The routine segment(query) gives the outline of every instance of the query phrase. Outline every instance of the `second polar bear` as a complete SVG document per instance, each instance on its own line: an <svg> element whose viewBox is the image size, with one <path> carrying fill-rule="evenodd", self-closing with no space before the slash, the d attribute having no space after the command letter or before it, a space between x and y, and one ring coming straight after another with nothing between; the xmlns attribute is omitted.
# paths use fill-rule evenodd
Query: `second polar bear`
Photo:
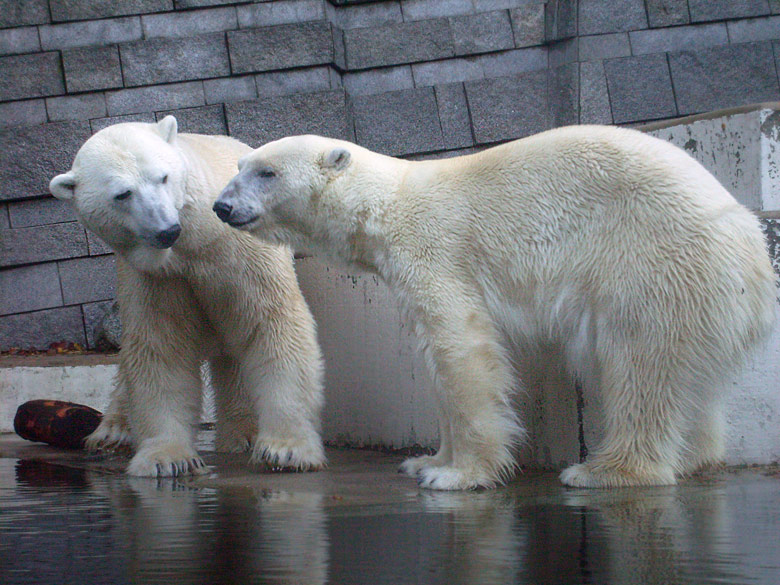
<svg viewBox="0 0 780 585"><path fill-rule="evenodd" d="M525 352L558 344L571 370L602 395L606 436L586 462L568 467L560 476L565 485L588 487L673 484L679 476L723 457L722 416L724 383L769 332L774 321L775 279L757 219L741 205L698 163L676 147L636 131L611 127L582 126L556 129L470 155L443 160L409 161L383 156L347 142L313 136L290 137L265 145L239 161L240 172L226 187L213 207L222 220L268 241L304 246L375 271L394 289L415 324L435 383L440 411L440 449L435 456L407 460L401 467L427 488L454 489L495 486L514 472L513 448L525 432L511 405L516 382L503 339L508 336Z"/></svg>
<svg viewBox="0 0 780 585"><path fill-rule="evenodd" d="M202 473L205 469L194 447L194 425L199 422L202 394L200 364L208 359L217 410L216 447L218 451L252 450L252 459L274 466L308 469L321 467L325 457L319 433L319 418L323 400L322 361L312 316L298 287L290 248L263 243L222 224L210 210L214 199L235 172L236 161L252 149L228 137L178 133L176 119L170 115L156 124L128 123L107 127L90 138L77 153L71 170L52 179L50 189L56 197L71 201L82 223L109 244L116 254L120 314L123 326L116 389L100 427L87 439L90 446L131 442L137 448L127 473L144 476Z"/></svg>

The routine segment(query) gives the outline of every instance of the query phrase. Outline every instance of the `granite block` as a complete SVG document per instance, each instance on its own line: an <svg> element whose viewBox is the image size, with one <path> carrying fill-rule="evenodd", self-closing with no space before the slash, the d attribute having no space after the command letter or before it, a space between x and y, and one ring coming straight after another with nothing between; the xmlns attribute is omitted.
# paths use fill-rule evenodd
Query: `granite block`
<svg viewBox="0 0 780 585"><path fill-rule="evenodd" d="M613 124L604 65L603 61L593 61L580 63L580 109L579 124Z"/></svg>
<svg viewBox="0 0 780 585"><path fill-rule="evenodd" d="M154 12L160 12L173 9L173 0L124 0L120 1L112 0L49 0L50 7L53 22L64 21L98 19Z"/></svg>
<svg viewBox="0 0 780 585"><path fill-rule="evenodd" d="M92 232L86 229L89 254L89 256L99 256L113 253L113 250L100 238Z"/></svg>
<svg viewBox="0 0 780 585"><path fill-rule="evenodd" d="M6 350L12 348L22 348L47 349L50 344L57 342L74 342L85 346L86 342L82 313L79 306L71 306L26 313L17 314L0 317L0 350Z"/></svg>
<svg viewBox="0 0 780 585"><path fill-rule="evenodd" d="M579 39L566 39L549 45L548 54L548 68L551 69L567 64L579 62Z"/></svg>
<svg viewBox="0 0 780 585"><path fill-rule="evenodd" d="M205 80L203 84L205 95L206 103L211 104L250 100L257 98L257 89L254 75L247 75L245 76L224 78Z"/></svg>
<svg viewBox="0 0 780 585"><path fill-rule="evenodd" d="M238 20L235 7L218 7L218 8L169 13L146 15L141 17L143 32L146 39L161 37L171 37L180 38L238 29Z"/></svg>
<svg viewBox="0 0 780 585"><path fill-rule="evenodd" d="M173 115L177 118L179 132L215 135L227 135L227 127L222 104L216 104L217 105L204 106L193 108L160 111L156 113L156 121L163 119L166 115Z"/></svg>
<svg viewBox="0 0 780 585"><path fill-rule="evenodd" d="M0 28L45 24L50 21L50 16L48 4L48 0L0 0Z"/></svg>
<svg viewBox="0 0 780 585"><path fill-rule="evenodd" d="M414 66L403 66L374 69L352 73L344 73L342 83L348 95L352 96L373 95L396 90L413 88L415 84L413 73Z"/></svg>
<svg viewBox="0 0 780 585"><path fill-rule="evenodd" d="M48 120L44 99L34 99L32 100L17 101L0 103L0 131L5 128L17 126L28 126L43 124Z"/></svg>
<svg viewBox="0 0 780 585"><path fill-rule="evenodd" d="M578 33L583 36L589 35L622 32L648 28L648 23L643 0L578 0Z"/></svg>
<svg viewBox="0 0 780 585"><path fill-rule="evenodd" d="M152 123L156 121L155 115L151 112L144 113L117 116L113 116L104 118L90 120L90 127L93 134L109 126L120 123L133 122L137 122Z"/></svg>
<svg viewBox="0 0 780 585"><path fill-rule="evenodd" d="M633 31L629 33L631 48L634 55L681 51L693 51L700 49L729 44L729 37L725 23L714 23L712 24L696 25L638 31Z"/></svg>
<svg viewBox="0 0 780 585"><path fill-rule="evenodd" d="M0 266L15 266L83 256L88 256L87 238L84 230L78 222L69 222L49 225L5 230L0 245Z"/></svg>
<svg viewBox="0 0 780 585"><path fill-rule="evenodd" d="M770 14L770 9L767 0L688 0L688 5L692 22L745 18L760 16Z"/></svg>
<svg viewBox="0 0 780 585"><path fill-rule="evenodd" d="M447 149L469 147L475 144L471 129L471 123L465 89L462 83L451 83L442 85L437 85L434 89L443 140Z"/></svg>
<svg viewBox="0 0 780 585"><path fill-rule="evenodd" d="M447 19L436 19L401 23L387 26L352 29L343 31L346 57L346 67L350 70L356 70L449 58L455 56L455 51L451 28Z"/></svg>
<svg viewBox="0 0 780 585"><path fill-rule="evenodd" d="M354 141L346 101L346 97L343 90L329 90L331 91L272 97L250 101L229 103L225 105L229 134L253 147L257 147L263 143L290 135L303 134L316 134Z"/></svg>
<svg viewBox="0 0 780 585"><path fill-rule="evenodd" d="M0 151L0 200L21 199L48 194L48 185L52 177L70 169L74 155L91 134L88 122L82 121L74 121L8 128L0 131L0 144L5 145Z"/></svg>
<svg viewBox="0 0 780 585"><path fill-rule="evenodd" d="M532 71L547 69L549 61L549 52L546 47L531 47L504 52L482 55L473 58L482 68L484 78L491 78L511 76Z"/></svg>
<svg viewBox="0 0 780 585"><path fill-rule="evenodd" d="M231 73L226 42L223 32L210 34L184 38L159 38L120 45L120 56L124 78L125 86L149 85L227 76Z"/></svg>
<svg viewBox="0 0 780 585"><path fill-rule="evenodd" d="M548 114L547 71L537 71L514 76L466 82L465 87L472 123L474 137L476 144L487 144L514 139L534 134L549 128Z"/></svg>
<svg viewBox="0 0 780 585"><path fill-rule="evenodd" d="M256 75L255 80L258 95L261 97L281 95L289 95L295 93L304 93L316 91L322 91L331 89L331 79L328 66L299 69L289 71L269 72Z"/></svg>
<svg viewBox="0 0 780 585"><path fill-rule="evenodd" d="M245 3L247 0L174 0L176 10L177 9L200 8L214 6L231 5Z"/></svg>
<svg viewBox="0 0 780 585"><path fill-rule="evenodd" d="M15 28L0 30L0 55L6 55L28 53L36 52L41 50L37 27L20 27Z"/></svg>
<svg viewBox="0 0 780 585"><path fill-rule="evenodd" d="M654 54L637 57L628 57L605 61L605 68L614 123L618 124L648 120L661 119L676 116L677 112L668 65L665 54Z"/></svg>
<svg viewBox="0 0 780 585"><path fill-rule="evenodd" d="M566 39L576 36L578 27L577 18L577 14L578 0L549 0L545 4L545 40L549 42Z"/></svg>
<svg viewBox="0 0 780 585"><path fill-rule="evenodd" d="M418 20L426 20L457 15L472 14L476 11L471 0L403 0L401 4L404 20L408 22Z"/></svg>
<svg viewBox="0 0 780 585"><path fill-rule="evenodd" d="M513 31L515 47L519 48L544 44L545 38L545 4L540 2L523 5L510 11L510 17Z"/></svg>
<svg viewBox="0 0 780 585"><path fill-rule="evenodd" d="M99 118L107 116L105 97L102 93L88 93L78 95L49 98L46 99L46 104L49 120L53 122L68 120L87 120L93 118Z"/></svg>
<svg viewBox="0 0 780 585"><path fill-rule="evenodd" d="M66 49L97 45L108 45L141 39L143 35L140 16L101 20L97 20L40 26L39 32L43 50Z"/></svg>
<svg viewBox="0 0 780 585"><path fill-rule="evenodd" d="M669 61L679 113L684 115L761 102L779 100L780 92L771 42L759 42L734 45L698 51L688 51L669 54Z"/></svg>
<svg viewBox="0 0 780 585"><path fill-rule="evenodd" d="M116 277L115 256L107 255L60 261L58 265L62 288L63 300L66 305L73 304L113 299L116 293Z"/></svg>
<svg viewBox="0 0 780 585"><path fill-rule="evenodd" d="M453 48L455 55L467 55L498 51L514 48L514 39L512 31L512 25L507 11L495 11L478 14L449 18L449 22L453 43Z"/></svg>
<svg viewBox="0 0 780 585"><path fill-rule="evenodd" d="M568 63L549 70L548 79L548 105L549 109L548 118L551 127L557 127L577 124L579 120L580 83L579 76L579 63Z"/></svg>
<svg viewBox="0 0 780 585"><path fill-rule="evenodd" d="M190 81L181 83L126 89L108 92L106 98L109 116L117 116L127 114L145 113L155 111L170 109L178 109L205 105L205 96L202 82L196 81Z"/></svg>
<svg viewBox="0 0 780 585"><path fill-rule="evenodd" d="M318 21L228 32L228 40L232 73L237 74L327 64L333 62L334 50L330 24L324 21Z"/></svg>
<svg viewBox="0 0 780 585"><path fill-rule="evenodd" d="M388 92L383 94L353 98L353 111L357 142L369 149L393 156L399 156L444 149L446 147L438 114L436 99L433 88L420 88L416 89Z"/></svg>
<svg viewBox="0 0 780 585"><path fill-rule="evenodd" d="M324 20L326 18L325 9L321 0L276 0L272 2L264 2L237 6L238 21L241 28L253 28L270 26L282 24L295 24L310 21Z"/></svg>
<svg viewBox="0 0 780 585"><path fill-rule="evenodd" d="M75 221L78 219L72 206L69 202L56 199L51 196L42 198L8 203L10 227L21 228Z"/></svg>
<svg viewBox="0 0 780 585"><path fill-rule="evenodd" d="M645 0L645 3L650 27L663 27L688 24L690 21L687 0Z"/></svg>
<svg viewBox="0 0 780 585"><path fill-rule="evenodd" d="M56 263L51 262L15 268L0 270L0 315L5 315L62 306L63 301Z"/></svg>
<svg viewBox="0 0 780 585"><path fill-rule="evenodd" d="M387 1L346 7L340 7L327 4L326 8L329 20L336 26L343 29L388 25L403 22L400 0Z"/></svg>
<svg viewBox="0 0 780 585"><path fill-rule="evenodd" d="M626 57L631 55L631 46L629 42L629 35L626 33L612 33L603 35L585 36L578 38L579 50L579 57L581 61L592 61L616 58L621 57Z"/></svg>
<svg viewBox="0 0 780 585"><path fill-rule="evenodd" d="M111 310L114 300L107 300L90 303L86 303L81 306L83 314L87 347L91 349L96 347L97 328L101 326L102 322L106 315Z"/></svg>
<svg viewBox="0 0 780 585"><path fill-rule="evenodd" d="M63 65L68 92L72 93L117 88L122 87L123 81L118 48L114 45L103 47L92 47L73 49L62 52Z"/></svg>
<svg viewBox="0 0 780 585"><path fill-rule="evenodd" d="M776 40L780 39L780 16L774 16L770 17L736 20L727 22L728 34L731 44L735 44L767 40Z"/></svg>
<svg viewBox="0 0 780 585"><path fill-rule="evenodd" d="M6 101L49 96L63 94L65 89L59 54L55 52L48 52L44 53L38 53L0 57L0 101Z"/></svg>
<svg viewBox="0 0 780 585"><path fill-rule="evenodd" d="M415 64L411 66L415 86L421 87L480 79L484 78L483 64L479 59L469 58L455 58L446 60ZM391 90L400 88L387 88Z"/></svg>

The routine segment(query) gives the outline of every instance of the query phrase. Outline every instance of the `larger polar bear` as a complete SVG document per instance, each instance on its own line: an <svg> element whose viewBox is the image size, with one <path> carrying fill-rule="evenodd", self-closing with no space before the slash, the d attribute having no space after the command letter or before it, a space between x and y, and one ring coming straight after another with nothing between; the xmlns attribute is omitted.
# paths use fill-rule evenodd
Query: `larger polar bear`
<svg viewBox="0 0 780 585"><path fill-rule="evenodd" d="M743 362L748 352L771 330L776 292L773 273L756 217L737 203L706 170L677 147L635 131L610 127L583 126L557 129L458 158L414 162L387 157L346 142L313 136L290 137L265 145L239 161L239 171L214 204L223 221L270 241L301 245L373 270L388 282L415 323L436 384L440 411L440 449L435 456L407 460L401 468L429 488L458 489L497 485L514 471L513 447L525 432L511 406L515 380L503 336L527 349L559 344L571 370L601 392L606 424L604 440L585 462L565 469L560 479L570 486L597 487L675 483L677 476L723 457L722 428L723 383Z"/></svg>
<svg viewBox="0 0 780 585"><path fill-rule="evenodd" d="M318 425L323 400L322 359L316 338L314 321L298 287L289 248L266 244L223 225L210 210L215 198L235 172L236 161L252 149L228 137L178 134L176 119L170 115L156 124L130 123L114 125L98 132L81 147L70 171L51 180L50 189L55 196L72 202L82 223L108 243L116 253L118 278L117 292L123 329L116 389L100 427L87 439L90 446L132 442L137 448L127 473L144 476L206 471L194 447L194 426L199 420L202 398L201 361L209 360L217 410L216 450L225 451L252 449L252 458L276 466L305 469L321 467L325 458Z"/></svg>

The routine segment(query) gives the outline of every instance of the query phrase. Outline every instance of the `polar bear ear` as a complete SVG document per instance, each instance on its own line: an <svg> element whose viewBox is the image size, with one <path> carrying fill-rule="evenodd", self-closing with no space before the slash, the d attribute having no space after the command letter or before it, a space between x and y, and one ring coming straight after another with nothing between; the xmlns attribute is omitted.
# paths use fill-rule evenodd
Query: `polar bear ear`
<svg viewBox="0 0 780 585"><path fill-rule="evenodd" d="M173 143L177 134L178 126L176 118L172 115L168 115L158 122L157 125L158 131L164 140L169 143Z"/></svg>
<svg viewBox="0 0 780 585"><path fill-rule="evenodd" d="M346 148L338 147L333 149L328 153L325 156L322 163L323 168L325 168L340 171L346 168L351 163L351 153Z"/></svg>
<svg viewBox="0 0 780 585"><path fill-rule="evenodd" d="M57 199L68 200L72 198L74 194L76 183L76 179L72 172L58 175L51 180L49 186L50 191Z"/></svg>

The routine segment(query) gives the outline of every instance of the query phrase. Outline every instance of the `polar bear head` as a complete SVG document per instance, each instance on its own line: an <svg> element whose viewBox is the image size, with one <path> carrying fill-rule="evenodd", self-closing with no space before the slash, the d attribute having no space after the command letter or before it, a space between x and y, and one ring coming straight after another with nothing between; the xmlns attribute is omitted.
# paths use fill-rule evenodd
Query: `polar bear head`
<svg viewBox="0 0 780 585"><path fill-rule="evenodd" d="M320 236L333 233L326 224L339 219L337 209L343 205L343 192L330 198L328 187L348 172L353 162L352 152L361 148L345 141L310 135L283 138L265 145L241 158L238 163L239 172L226 186L212 207L221 220L234 227L251 232L257 236L272 242L290 244L298 248L305 247Z"/></svg>
<svg viewBox="0 0 780 585"><path fill-rule="evenodd" d="M52 179L49 186L51 192L56 198L71 201L81 222L138 269L150 270L162 265L170 255L170 251L180 234L179 212L185 203L186 166L177 145L177 122L173 116L168 116L156 124L132 123L117 124L103 129L90 138L77 153L71 170Z"/></svg>

